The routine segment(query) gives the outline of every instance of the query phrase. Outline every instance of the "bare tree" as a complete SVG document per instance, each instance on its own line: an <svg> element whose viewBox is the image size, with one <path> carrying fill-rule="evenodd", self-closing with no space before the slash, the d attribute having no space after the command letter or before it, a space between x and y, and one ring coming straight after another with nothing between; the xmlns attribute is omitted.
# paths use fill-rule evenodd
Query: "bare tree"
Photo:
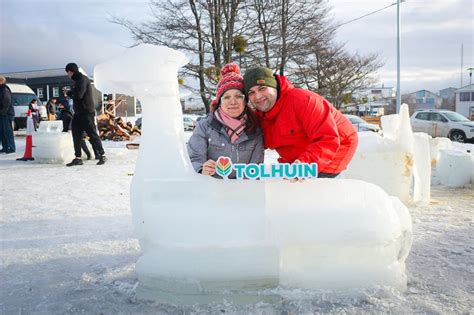
<svg viewBox="0 0 474 315"><path fill-rule="evenodd" d="M312 43L313 39L317 38L322 41L332 36L334 28L331 24L327 17L328 9L322 0L254 0L248 3L247 18L254 22L249 24L249 29L246 30L246 35L249 39L249 51L247 55L248 59L253 59L254 64L266 66L275 70L282 75L287 73L286 68L288 63L293 62L295 58L307 55Z"/></svg>
<svg viewBox="0 0 474 315"><path fill-rule="evenodd" d="M113 18L112 22L122 25L128 29L137 43L148 43L166 46L186 52L191 56L191 61L180 74L192 78L191 82L199 81L198 89L190 83L185 86L191 90L199 93L207 111L223 64L238 59L243 70L252 65L262 65L270 68L282 75L287 75L296 83L321 94L329 99L338 108L353 90L370 84L374 72L381 66L376 55L361 56L347 53L343 46L334 44L335 28L328 17L329 10L324 0L151 0L153 17L151 21L135 24L124 18Z"/></svg>
<svg viewBox="0 0 474 315"><path fill-rule="evenodd" d="M372 54L365 56L361 56L357 53L352 55L346 52L342 45L327 44L319 45L315 42L311 54L298 60L298 69L294 71L291 77L295 82L304 86L308 89L315 91L324 96L337 108L340 108L344 101L349 100L351 94L358 90L371 85L376 82L373 75L382 65L376 54Z"/></svg>
<svg viewBox="0 0 474 315"><path fill-rule="evenodd" d="M185 85L191 90L199 93L207 111L213 94L213 89L219 78L219 71L223 64L232 61L234 32L239 10L243 1L239 0L152 0L151 5L153 17L151 21L135 24L125 18L116 17L112 18L112 22L126 27L131 33L137 43L147 43L165 46L190 53L191 59L189 64L185 66L182 75L197 79L200 87L196 90L192 85Z"/></svg>

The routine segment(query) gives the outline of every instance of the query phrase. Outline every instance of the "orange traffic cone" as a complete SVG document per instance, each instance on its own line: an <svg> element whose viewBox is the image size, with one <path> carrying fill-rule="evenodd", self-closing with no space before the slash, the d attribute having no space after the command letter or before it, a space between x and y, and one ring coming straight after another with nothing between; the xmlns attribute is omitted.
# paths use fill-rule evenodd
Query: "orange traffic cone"
<svg viewBox="0 0 474 315"><path fill-rule="evenodd" d="M31 111L32 110L28 110L27 122L26 143L24 156L22 158L18 158L17 160L22 161L31 161L35 159L32 156L32 133L34 130L34 126Z"/></svg>

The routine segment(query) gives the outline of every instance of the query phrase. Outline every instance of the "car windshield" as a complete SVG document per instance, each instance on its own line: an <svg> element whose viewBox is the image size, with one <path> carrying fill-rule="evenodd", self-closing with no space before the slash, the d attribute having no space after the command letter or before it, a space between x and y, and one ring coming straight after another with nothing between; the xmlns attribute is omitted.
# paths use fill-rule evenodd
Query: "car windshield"
<svg viewBox="0 0 474 315"><path fill-rule="evenodd" d="M20 93L12 93L12 102L14 106L28 106L32 100L36 98L34 94ZM40 103L38 103L38 105L43 105Z"/></svg>
<svg viewBox="0 0 474 315"><path fill-rule="evenodd" d="M471 122L467 118L458 113L454 112L443 112L443 113L450 121L457 122Z"/></svg>
<svg viewBox="0 0 474 315"><path fill-rule="evenodd" d="M351 122L351 123L355 124L354 123L358 124L363 123L365 123L365 121L359 117L355 116L350 116L348 117Z"/></svg>

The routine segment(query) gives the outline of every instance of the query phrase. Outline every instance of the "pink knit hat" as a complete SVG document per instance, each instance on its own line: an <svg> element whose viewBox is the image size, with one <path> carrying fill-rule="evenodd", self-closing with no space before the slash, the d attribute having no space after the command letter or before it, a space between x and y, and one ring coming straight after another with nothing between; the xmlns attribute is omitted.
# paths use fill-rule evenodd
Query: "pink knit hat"
<svg viewBox="0 0 474 315"><path fill-rule="evenodd" d="M220 103L221 96L228 90L235 89L242 91L242 94L244 94L244 81L242 76L238 65L234 63L225 64L221 70L221 78L217 85L216 90L217 88L215 99L211 102L211 108L216 109Z"/></svg>

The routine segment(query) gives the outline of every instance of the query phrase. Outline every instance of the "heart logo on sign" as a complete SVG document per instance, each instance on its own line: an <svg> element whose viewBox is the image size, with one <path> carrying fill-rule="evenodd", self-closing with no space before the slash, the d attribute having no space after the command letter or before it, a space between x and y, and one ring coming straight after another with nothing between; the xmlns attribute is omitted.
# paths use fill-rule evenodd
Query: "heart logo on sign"
<svg viewBox="0 0 474 315"><path fill-rule="evenodd" d="M217 159L216 168L216 173L221 176L221 177L226 178L229 176L232 171L232 163L229 157L221 156Z"/></svg>
<svg viewBox="0 0 474 315"><path fill-rule="evenodd" d="M229 162L230 164L230 159L226 157L221 157L220 160L220 162L224 167L228 165Z"/></svg>

